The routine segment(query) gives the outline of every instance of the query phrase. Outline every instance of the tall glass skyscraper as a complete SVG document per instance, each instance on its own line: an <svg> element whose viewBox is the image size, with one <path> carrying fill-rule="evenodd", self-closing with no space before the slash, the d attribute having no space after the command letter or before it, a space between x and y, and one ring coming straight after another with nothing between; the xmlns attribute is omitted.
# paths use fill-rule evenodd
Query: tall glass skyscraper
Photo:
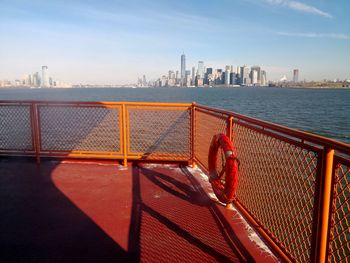
<svg viewBox="0 0 350 263"><path fill-rule="evenodd" d="M201 77L199 78L204 78L204 63L203 61L199 61L198 64L198 75Z"/></svg>
<svg viewBox="0 0 350 263"><path fill-rule="evenodd" d="M256 83L251 83L254 84L261 84L261 70L260 66L252 66L251 68L251 72L255 71L257 72L257 76ZM252 82L253 80L253 74L252 76Z"/></svg>
<svg viewBox="0 0 350 263"><path fill-rule="evenodd" d="M192 78L191 85L193 85L194 87L195 83L195 79L196 75L195 71L195 67L192 67L192 75L191 80Z"/></svg>
<svg viewBox="0 0 350 263"><path fill-rule="evenodd" d="M185 82L186 74L186 61L185 54L182 54L181 57L181 84L180 82L181 86L184 86Z"/></svg>
<svg viewBox="0 0 350 263"><path fill-rule="evenodd" d="M240 68L240 83L241 85L245 85L250 84L249 69L247 66L244 66Z"/></svg>
<svg viewBox="0 0 350 263"><path fill-rule="evenodd" d="M299 78L299 70L298 69L294 69L293 72L293 82L296 83L298 82Z"/></svg>
<svg viewBox="0 0 350 263"><path fill-rule="evenodd" d="M42 83L41 83L43 87L48 87L50 86L48 72L48 67L46 66L42 66Z"/></svg>

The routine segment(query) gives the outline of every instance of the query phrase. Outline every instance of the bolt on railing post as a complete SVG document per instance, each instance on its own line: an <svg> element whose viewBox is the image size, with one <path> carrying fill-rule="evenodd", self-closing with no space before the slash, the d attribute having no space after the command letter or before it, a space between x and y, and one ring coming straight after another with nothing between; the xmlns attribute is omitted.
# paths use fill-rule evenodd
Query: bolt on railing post
<svg viewBox="0 0 350 263"><path fill-rule="evenodd" d="M191 108L191 166L194 167L196 166L195 161L195 121L196 121L195 117L195 113L196 109L195 102L193 102Z"/></svg>
<svg viewBox="0 0 350 263"><path fill-rule="evenodd" d="M39 131L40 127L38 127L39 124L37 112L37 107L36 103L31 103L31 108L32 114L31 112L32 118L32 129L34 144L36 160L37 160L37 164L40 164L40 144Z"/></svg>
<svg viewBox="0 0 350 263"><path fill-rule="evenodd" d="M321 181L322 179L321 198L321 203L320 207L321 211L319 224L317 227L318 236L317 241L315 252L316 253L315 262L326 262L328 241L329 239L330 210L331 203L333 174L334 149L326 147L323 152L322 165Z"/></svg>
<svg viewBox="0 0 350 263"><path fill-rule="evenodd" d="M123 157L124 155L123 161L123 165L126 166L127 166L127 134L127 129L126 125L127 123L126 114L126 106L124 102L122 105L122 123L123 131L122 129L123 143Z"/></svg>

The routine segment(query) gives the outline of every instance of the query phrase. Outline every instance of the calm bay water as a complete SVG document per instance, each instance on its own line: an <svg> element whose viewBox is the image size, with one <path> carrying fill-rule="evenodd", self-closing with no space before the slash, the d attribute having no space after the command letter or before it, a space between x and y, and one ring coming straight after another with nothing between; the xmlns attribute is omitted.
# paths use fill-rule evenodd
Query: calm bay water
<svg viewBox="0 0 350 263"><path fill-rule="evenodd" d="M350 89L291 89L269 88L157 88L145 89L139 88L135 89L127 88L78 88L76 89L0 89L0 100L58 100L81 101L133 101L156 102L195 102L206 105L229 110L254 117L317 134L345 142L350 143Z"/></svg>

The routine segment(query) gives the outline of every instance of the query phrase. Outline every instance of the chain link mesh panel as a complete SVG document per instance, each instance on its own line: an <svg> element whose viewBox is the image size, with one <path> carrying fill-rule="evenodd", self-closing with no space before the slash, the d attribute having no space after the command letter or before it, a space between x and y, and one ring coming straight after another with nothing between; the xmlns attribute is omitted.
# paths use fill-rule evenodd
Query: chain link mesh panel
<svg viewBox="0 0 350 263"><path fill-rule="evenodd" d="M121 152L120 133L120 108L112 108L84 106L68 106L70 105L58 106L53 105L45 106L40 105L38 108L40 119L41 151L60 152L67 152L80 151L114 153Z"/></svg>
<svg viewBox="0 0 350 263"><path fill-rule="evenodd" d="M191 126L190 122L191 112L188 107L177 108L165 107L153 107L147 106L141 107L133 107L129 106L127 110L129 122L128 126L129 146L128 155L137 155L141 156L141 159L154 159L171 158L175 160L187 160L190 158L191 144L190 132Z"/></svg>
<svg viewBox="0 0 350 263"><path fill-rule="evenodd" d="M33 151L32 131L31 122L31 109L30 105L0 105L0 151L14 151L18 152L27 151Z"/></svg>
<svg viewBox="0 0 350 263"><path fill-rule="evenodd" d="M226 134L227 126L227 120L228 116L220 114L214 114L208 111L202 111L196 110L195 115L194 140L194 145L195 157L206 170L208 170L208 154L212 139L214 135L222 133ZM217 163L217 167L221 169L223 160L221 159L222 153L219 151Z"/></svg>
<svg viewBox="0 0 350 263"><path fill-rule="evenodd" d="M350 160L340 160L335 163L335 177L333 198L332 213L331 223L330 242L330 253L329 262L350 262L350 193Z"/></svg>
<svg viewBox="0 0 350 263"><path fill-rule="evenodd" d="M286 249L298 262L308 262L310 259L313 217L314 198L316 181L318 153L297 146L280 139L262 133L236 123L233 124L233 141L236 146L240 163L239 182L237 192L238 201L244 205L274 238L276 242Z"/></svg>

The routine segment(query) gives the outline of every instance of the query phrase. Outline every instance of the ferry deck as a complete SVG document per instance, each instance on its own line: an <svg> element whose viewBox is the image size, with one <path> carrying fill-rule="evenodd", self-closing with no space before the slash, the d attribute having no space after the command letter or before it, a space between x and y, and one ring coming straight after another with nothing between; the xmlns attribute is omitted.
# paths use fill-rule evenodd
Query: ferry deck
<svg viewBox="0 0 350 263"><path fill-rule="evenodd" d="M0 228L1 262L233 262L347 262L350 258L349 206L350 190L350 145L234 113L194 104L99 102L0 101L0 172ZM208 180L208 152L212 137L220 133L226 134L234 144L240 161L238 188L233 203L227 206L217 200ZM224 162L219 157L218 164L222 166Z"/></svg>

